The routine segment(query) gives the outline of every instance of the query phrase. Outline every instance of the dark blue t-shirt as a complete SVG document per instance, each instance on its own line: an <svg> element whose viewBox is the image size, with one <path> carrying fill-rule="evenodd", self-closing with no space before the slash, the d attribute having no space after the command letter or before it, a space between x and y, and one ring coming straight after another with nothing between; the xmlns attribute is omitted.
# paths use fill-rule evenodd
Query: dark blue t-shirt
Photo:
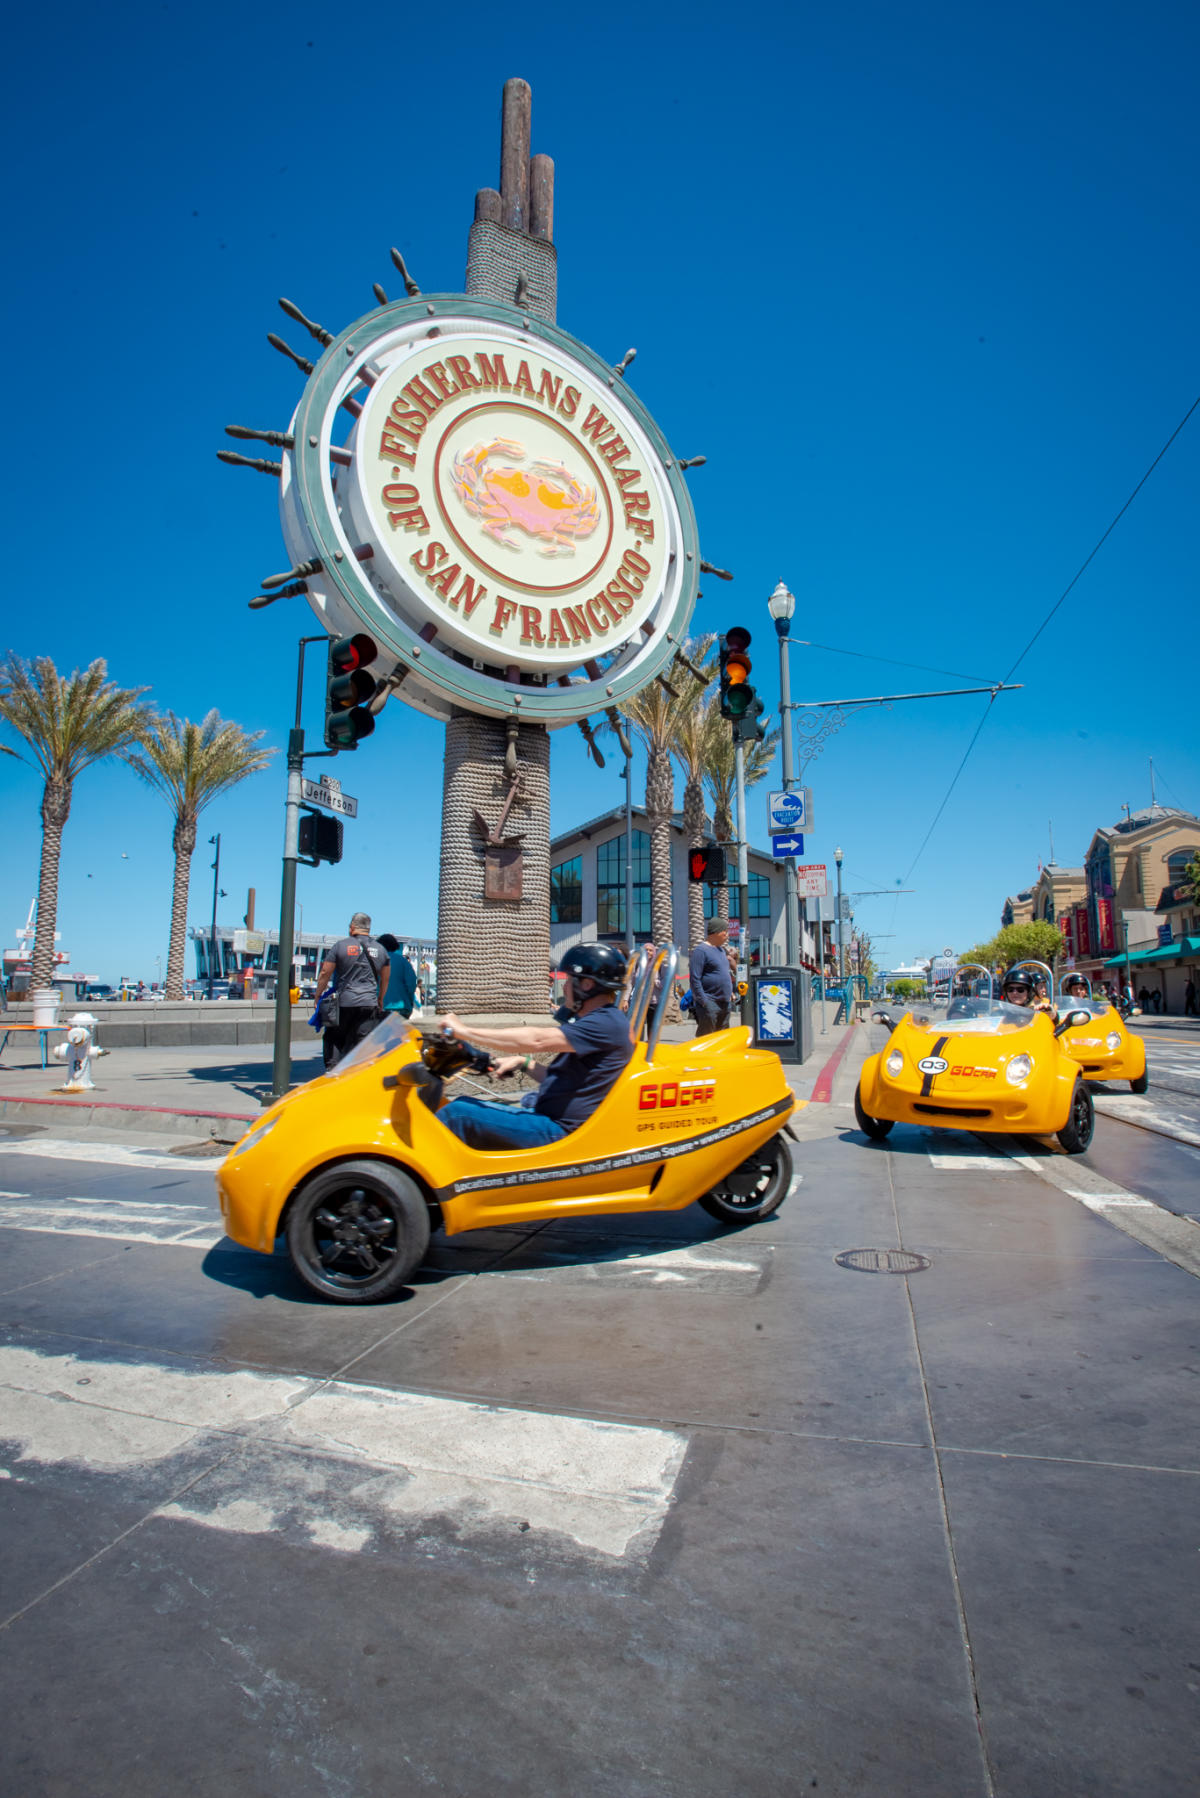
<svg viewBox="0 0 1200 1798"><path fill-rule="evenodd" d="M560 1027L572 1050L555 1056L540 1087L534 1110L571 1130L583 1122L599 1105L634 1052L626 1014L614 1004L607 1004Z"/></svg>

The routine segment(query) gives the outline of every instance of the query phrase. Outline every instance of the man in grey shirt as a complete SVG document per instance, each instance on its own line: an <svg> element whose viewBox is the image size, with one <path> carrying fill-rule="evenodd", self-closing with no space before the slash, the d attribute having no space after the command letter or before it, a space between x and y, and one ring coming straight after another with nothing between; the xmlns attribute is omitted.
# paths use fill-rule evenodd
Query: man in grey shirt
<svg viewBox="0 0 1200 1798"><path fill-rule="evenodd" d="M325 1029L322 1037L325 1071L331 1071L344 1055L372 1030L382 1014L383 995L387 986L389 959L387 952L370 934L371 918L360 911L351 918L348 937L340 939L328 952L318 975L317 1003L332 981L338 997L339 1023Z"/></svg>
<svg viewBox="0 0 1200 1798"><path fill-rule="evenodd" d="M732 1000L732 976L725 948L729 934L728 925L717 916L709 920L706 942L698 945L692 950L689 960L690 987L697 1024L697 1036L710 1034L727 1028Z"/></svg>

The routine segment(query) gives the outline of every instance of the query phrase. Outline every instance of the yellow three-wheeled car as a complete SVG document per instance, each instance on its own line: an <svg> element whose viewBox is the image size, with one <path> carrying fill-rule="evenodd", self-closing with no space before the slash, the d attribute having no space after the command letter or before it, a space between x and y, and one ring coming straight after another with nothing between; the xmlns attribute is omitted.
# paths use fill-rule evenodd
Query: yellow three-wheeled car
<svg viewBox="0 0 1200 1798"><path fill-rule="evenodd" d="M680 1209L698 1200L711 1215L732 1226L758 1221L775 1211L793 1184L791 1154L782 1132L796 1104L776 1054L752 1048L750 1030L739 1027L678 1045L659 1041L677 960L675 949L645 950L631 964L622 998L635 1047L626 1067L593 1115L562 1140L526 1150L481 1151L467 1146L437 1119L446 1080L471 1063L484 1069L488 1058L468 1045L425 1035L400 1018L387 1018L334 1071L282 1099L237 1144L218 1170L217 1183L226 1231L239 1244L269 1254L282 1233L298 1275L314 1290L338 1302L370 1302L392 1297L419 1265L434 1227L449 1235L494 1225L597 1214Z"/></svg>

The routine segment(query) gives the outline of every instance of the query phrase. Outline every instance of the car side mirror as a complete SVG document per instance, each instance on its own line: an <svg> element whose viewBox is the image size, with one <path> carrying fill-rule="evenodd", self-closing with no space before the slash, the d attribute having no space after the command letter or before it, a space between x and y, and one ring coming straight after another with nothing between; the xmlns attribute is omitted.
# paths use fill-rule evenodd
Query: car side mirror
<svg viewBox="0 0 1200 1798"><path fill-rule="evenodd" d="M1055 1035L1060 1036L1070 1029L1087 1025L1092 1021L1090 1012L1083 1010L1075 1010L1067 1013L1060 1020L1055 1030Z"/></svg>
<svg viewBox="0 0 1200 1798"><path fill-rule="evenodd" d="M895 1022L887 1012L877 1012L873 1014L875 1021L881 1022L890 1030L894 1030L896 1026Z"/></svg>

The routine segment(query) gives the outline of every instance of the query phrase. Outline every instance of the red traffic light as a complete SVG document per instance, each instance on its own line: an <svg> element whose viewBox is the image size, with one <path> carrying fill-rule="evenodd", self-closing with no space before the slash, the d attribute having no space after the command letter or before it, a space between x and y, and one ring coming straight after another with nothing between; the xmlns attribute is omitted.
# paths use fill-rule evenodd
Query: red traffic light
<svg viewBox="0 0 1200 1798"><path fill-rule="evenodd" d="M342 675L366 666L376 658L378 650L374 640L364 633L358 633L352 636L334 639L329 646L330 666L336 674Z"/></svg>
<svg viewBox="0 0 1200 1798"><path fill-rule="evenodd" d="M702 882L706 877L708 861L708 849L701 846L692 848L689 853L689 878L694 882Z"/></svg>

